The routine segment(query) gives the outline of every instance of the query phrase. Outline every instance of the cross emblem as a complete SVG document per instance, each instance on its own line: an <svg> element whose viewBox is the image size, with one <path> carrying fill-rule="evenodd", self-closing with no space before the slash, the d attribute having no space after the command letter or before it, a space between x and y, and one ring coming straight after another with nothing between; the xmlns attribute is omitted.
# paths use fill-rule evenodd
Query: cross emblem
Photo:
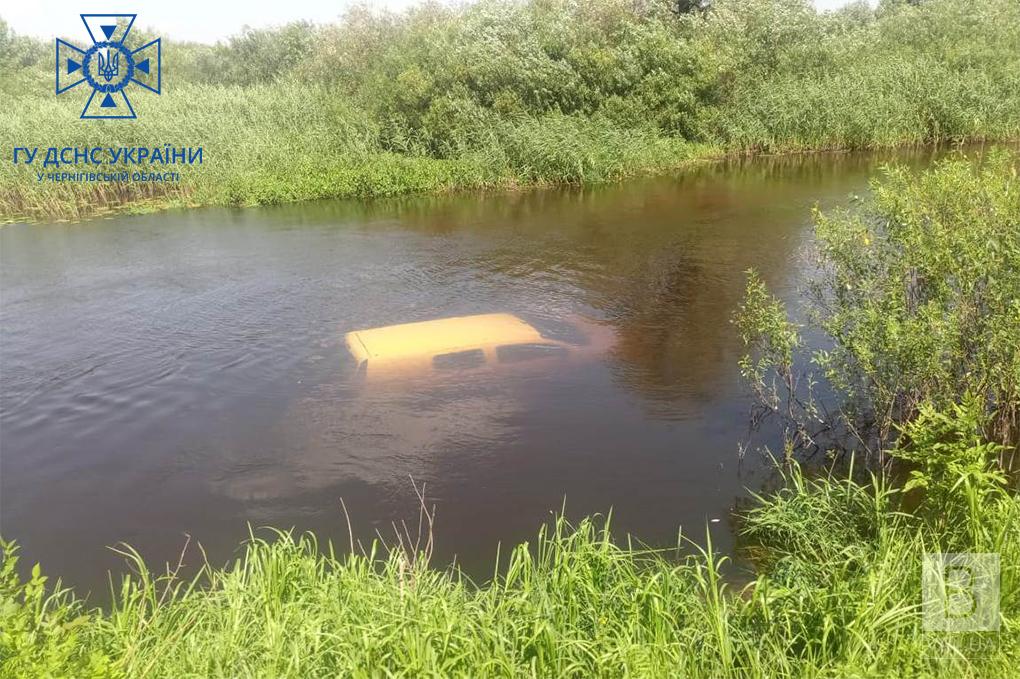
<svg viewBox="0 0 1020 679"><path fill-rule="evenodd" d="M137 14L80 14L92 43L86 50L60 39L56 39L56 94L59 95L83 83L87 83L92 89L81 115L80 119L135 119L136 115L125 90L133 83L157 94L161 94L161 39L157 38L134 50L126 47L126 40Z"/></svg>

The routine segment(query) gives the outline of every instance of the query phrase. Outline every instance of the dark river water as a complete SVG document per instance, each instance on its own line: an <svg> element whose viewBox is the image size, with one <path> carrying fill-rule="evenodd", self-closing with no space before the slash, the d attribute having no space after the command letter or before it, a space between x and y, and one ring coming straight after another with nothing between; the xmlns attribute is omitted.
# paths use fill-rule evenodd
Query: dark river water
<svg viewBox="0 0 1020 679"><path fill-rule="evenodd" d="M103 592L108 570L123 570L123 560L107 547L126 541L156 566L176 560L187 535L202 543L214 564L231 558L251 526L297 527L346 548L348 537L340 502L343 497L358 537L391 533L390 521L418 517L411 476L436 506L436 563L457 561L475 576L490 573L497 546L528 539L564 503L569 516L612 510L616 529L653 545L676 544L678 530L728 551L733 546L731 510L766 473L757 455L739 459L737 445L746 440L749 402L736 367L741 348L731 322L749 267L757 268L777 293L791 298L806 272L801 260L811 241L811 208L847 204L887 156L813 156L706 166L680 175L586 189L356 203L330 202L261 209L203 209L57 225L12 225L0 229L0 532L21 544L26 558L84 591ZM390 376L377 382L358 374L343 339L350 330L494 311L511 313L572 348L554 359ZM926 155L904 158L922 166Z"/></svg>

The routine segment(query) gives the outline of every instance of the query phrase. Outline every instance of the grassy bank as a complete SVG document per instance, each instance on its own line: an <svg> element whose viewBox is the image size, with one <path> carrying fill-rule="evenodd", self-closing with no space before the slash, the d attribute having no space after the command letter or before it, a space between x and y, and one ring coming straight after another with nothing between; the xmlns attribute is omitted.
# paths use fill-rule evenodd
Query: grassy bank
<svg viewBox="0 0 1020 679"><path fill-rule="evenodd" d="M8 545L0 572L0 677L109 677L560 676L821 677L1009 677L1020 656L1020 499L994 486L974 511L975 522L947 528L902 510L904 494L877 478L863 484L833 476L810 481L793 469L784 490L764 500L744 518L744 534L753 544L760 571L752 583L738 589L724 584L718 556L696 556L681 560L614 544L604 523L590 519L573 528L561 520L505 555L494 580L478 588L455 573L411 563L406 554L323 556L313 537L285 534L249 542L236 562L224 568L207 568L196 581L182 582L144 570L118 584L112 611L90 610L68 592L52 592L40 573L20 583L13 570L16 552ZM951 635L921 629L921 557L925 551L994 551L1001 555L1001 631ZM963 509L967 499L961 491L955 499Z"/></svg>
<svg viewBox="0 0 1020 679"><path fill-rule="evenodd" d="M13 113L0 120L0 137L10 155L12 146L203 145L205 164L185 169L181 184L105 186L35 181L35 167L0 164L0 220L80 218L107 209L145 210L170 205L274 203L310 199L606 181L724 154L822 149L852 149L1020 136L1020 8L1013 0L882 2L876 10L859 3L837 12L817 13L808 0L716 0L709 10L674 11L677 3L625 0L481 2L460 8L426 6L398 15L353 10L339 24L248 31L221 45L167 44L163 95L137 94L138 121L79 121L80 96L52 94L52 46L0 31L0 89Z"/></svg>

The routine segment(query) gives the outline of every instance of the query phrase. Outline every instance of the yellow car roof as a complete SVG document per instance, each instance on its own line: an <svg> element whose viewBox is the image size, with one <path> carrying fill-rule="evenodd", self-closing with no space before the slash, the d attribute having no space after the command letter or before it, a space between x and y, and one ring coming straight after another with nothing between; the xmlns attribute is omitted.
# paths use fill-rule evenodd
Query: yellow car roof
<svg viewBox="0 0 1020 679"><path fill-rule="evenodd" d="M545 341L535 328L513 315L504 313L456 317L388 326L349 332L346 336L346 344L359 363L369 359L404 359L419 356L430 356L457 351L508 344L541 342Z"/></svg>

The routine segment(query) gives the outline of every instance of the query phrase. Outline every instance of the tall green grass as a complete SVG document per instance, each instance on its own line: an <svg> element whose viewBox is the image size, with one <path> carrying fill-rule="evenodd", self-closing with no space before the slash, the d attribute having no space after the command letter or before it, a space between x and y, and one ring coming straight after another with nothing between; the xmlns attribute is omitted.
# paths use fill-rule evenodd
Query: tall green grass
<svg viewBox="0 0 1020 679"><path fill-rule="evenodd" d="M292 82L248 87L185 85L160 97L141 95L135 105L146 113L111 136L110 130L66 123L78 103L56 106L49 100L28 96L17 102L19 117L0 122L3 136L15 146L41 147L34 165L0 165L0 213L8 220L25 217L75 219L129 203L134 210L205 204L270 204L328 197L369 197L466 189L513 188L526 184L608 181L649 169L678 166L705 152L702 147L640 130L623 129L581 117L557 114L498 125L499 142L449 158L400 153L382 148L374 122L362 111L344 103L322 88ZM166 166L182 174L180 184L123 184L38 182L35 172L95 170L91 167L42 168L43 153L51 145L76 147L153 145L152 140L165 140L174 146L203 147L203 165Z"/></svg>
<svg viewBox="0 0 1020 679"><path fill-rule="evenodd" d="M837 475L808 479L794 467L781 491L765 498L743 518L743 530L759 569L753 581L739 588L720 573L725 560L709 552L682 558L614 543L607 522L589 518L574 527L561 519L542 529L533 544L519 544L502 560L492 581L477 587L454 570L437 571L421 561L412 565L401 550L336 555L309 536L277 533L270 538L253 537L235 562L223 568L208 567L192 582L154 574L133 552L126 552L137 573L121 580L110 611L91 610L69 592L47 587L38 570L25 582L15 576L16 547L5 545L0 587L0 676L179 677L489 676L882 677L1009 677L1020 654L1020 499L1001 492L981 508L982 536L933 530L924 520L902 511L902 493L879 476L860 483ZM1001 632L948 635L921 629L921 559L924 551L997 551L1002 563ZM975 636L987 643L982 652L973 653Z"/></svg>
<svg viewBox="0 0 1020 679"><path fill-rule="evenodd" d="M0 90L11 114L0 119L0 137L7 146L180 145L204 146L205 164L185 170L180 186L91 186L37 182L31 168L0 163L0 220L73 218L119 207L142 211L166 205L274 203L316 198L513 187L544 183L605 181L725 154L867 147L1020 137L1020 6L1013 0L884 2L875 10L858 3L838 12L818 13L809 0L716 0L708 11L677 15L667 1L482 0L461 7L423 5L398 15L353 9L339 24L247 31L217 46L168 44L164 95L138 93L136 122L78 121L83 99L75 90L53 97L51 45L16 37L0 22Z"/></svg>
<svg viewBox="0 0 1020 679"><path fill-rule="evenodd" d="M180 564L157 576L131 548L121 548L133 572L114 586L108 610L91 609L58 583L50 587L37 565L26 580L19 577L17 546L0 542L0 676L181 677L488 676L590 677L594 676L775 677L1010 677L1020 656L1020 496L1007 486L998 461L1003 446L982 441L982 404L971 401L944 413L925 408L893 455L906 463L917 463L906 485L852 468L809 477L794 463L782 468L778 490L760 497L739 517L744 549L756 572L751 582L739 587L722 574L726 559L713 552L711 540L696 550L659 551L615 543L608 519L588 518L573 526L561 518L543 527L533 543L521 543L494 564L492 581L475 585L453 567L440 571L430 565L432 517L419 493L423 512L417 537L405 531L390 549L377 541L367 550L356 549L353 537L345 554L317 543L313 536L273 531L267 538L253 535L236 561L221 568L205 564L192 580L179 579ZM922 626L922 558L930 552L996 553L1001 563L998 631L962 633L927 631ZM202 556L184 551L180 562Z"/></svg>

